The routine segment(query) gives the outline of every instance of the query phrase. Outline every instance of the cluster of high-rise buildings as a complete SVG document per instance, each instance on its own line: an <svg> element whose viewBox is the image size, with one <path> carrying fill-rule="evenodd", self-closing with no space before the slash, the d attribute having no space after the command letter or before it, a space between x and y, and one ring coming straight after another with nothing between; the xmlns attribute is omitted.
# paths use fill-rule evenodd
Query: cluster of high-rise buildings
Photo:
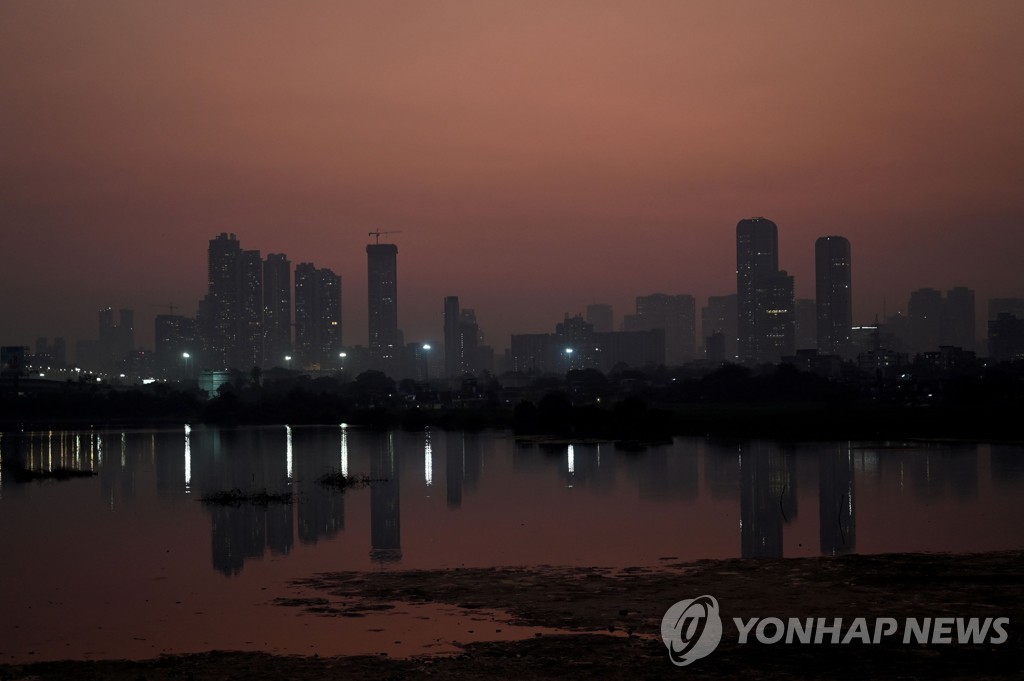
<svg viewBox="0 0 1024 681"><path fill-rule="evenodd" d="M135 348L133 310L100 310L98 338L77 342L77 364L95 372L173 378L198 375L200 371L287 369L322 372L380 370L395 378L454 378L483 371L556 372L589 367L607 371L626 366L679 365L691 362L759 364L792 361L811 369L820 358L857 361L865 369L887 368L914 355L952 347L1006 361L1024 357L1024 298L999 298L989 301L987 349L977 343L974 290L960 286L945 292L926 287L912 292L906 310L859 327L853 323L851 244L845 237L830 235L815 240L815 299L795 298L794 277L779 267L779 229L773 221L759 217L740 220L736 228L736 292L710 296L700 310L693 295L656 293L636 297L635 309L616 324L611 304L591 303L584 314L567 314L551 333L513 334L502 358L485 342L474 310L461 307L458 295L442 300L443 348L424 343L406 343L398 322L397 245L379 242L382 232L371 232L377 241L367 245L367 345L343 345L342 277L331 270L308 263L291 264L286 255L243 249L235 234L222 233L209 241L207 291L194 318L173 313L155 316L155 353ZM37 339L35 365L64 364L64 340Z"/></svg>
<svg viewBox="0 0 1024 681"><path fill-rule="evenodd" d="M982 352L1000 361L1024 357L1024 298L991 299L988 312L988 348L982 348L977 340L974 290L956 286L944 294L932 288L918 289L911 294L906 313L897 313L864 325L854 325L851 244L844 236L825 235L815 241L815 299L796 298L794 277L779 267L778 225L762 216L739 221L736 228L736 293L709 296L697 319L694 297L659 293L636 297L635 313L625 315L617 331L612 306L598 302L587 306L585 319L580 315L567 315L551 334L512 335L506 367L520 371L561 371L588 366L606 371L619 365L682 364L696 360L715 365L726 361L747 364L790 362L814 371L823 366L838 367L843 360L856 361L863 369L874 370L901 365L915 355L944 352L954 349L966 353Z"/></svg>
<svg viewBox="0 0 1024 681"><path fill-rule="evenodd" d="M337 367L342 349L342 278L327 268L318 268L312 263L298 263L293 270L287 255L272 253L262 258L259 250L244 250L235 234L222 233L208 243L208 288L195 317L171 314L158 315L155 320L155 362L159 371L170 375L181 374L190 375L201 369L222 370L232 368L247 370L276 367L297 368Z"/></svg>
<svg viewBox="0 0 1024 681"><path fill-rule="evenodd" d="M635 313L624 315L620 331L615 331L612 305L598 303L587 306L586 318L568 315L553 334L512 335L509 368L522 371L592 367L607 371L619 365L684 364L698 359L711 362L776 363L796 355L797 349L807 349L825 355L848 357L854 352L852 315L851 252L849 240L839 236L823 236L816 241L816 300L795 299L794 277L778 267L778 227L773 221L761 217L741 220L736 227L736 293L709 297L700 314L702 337L698 344L696 301L692 295L655 293L636 297Z"/></svg>

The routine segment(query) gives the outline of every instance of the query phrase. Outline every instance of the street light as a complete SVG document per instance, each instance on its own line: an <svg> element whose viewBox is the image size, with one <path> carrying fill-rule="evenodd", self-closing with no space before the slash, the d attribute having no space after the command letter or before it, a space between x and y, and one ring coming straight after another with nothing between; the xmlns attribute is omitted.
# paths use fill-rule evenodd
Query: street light
<svg viewBox="0 0 1024 681"><path fill-rule="evenodd" d="M426 353L431 349L431 345L428 343L422 343L422 349L424 352L424 360L425 382L429 383L429 357Z"/></svg>
<svg viewBox="0 0 1024 681"><path fill-rule="evenodd" d="M182 356L185 361L186 369L186 377L190 376L190 360L191 356L189 352L182 352Z"/></svg>
<svg viewBox="0 0 1024 681"><path fill-rule="evenodd" d="M292 358L290 355L286 355L284 358L286 362L286 368L290 370L290 366Z"/></svg>

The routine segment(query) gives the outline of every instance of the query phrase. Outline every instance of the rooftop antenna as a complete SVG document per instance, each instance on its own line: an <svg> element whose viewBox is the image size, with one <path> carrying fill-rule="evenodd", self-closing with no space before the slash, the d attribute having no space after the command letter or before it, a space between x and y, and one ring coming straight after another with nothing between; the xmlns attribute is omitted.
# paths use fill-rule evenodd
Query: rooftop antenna
<svg viewBox="0 0 1024 681"><path fill-rule="evenodd" d="M375 244L379 244L380 236L385 235L392 234L401 233L401 230L383 231L379 230L368 232L368 236L372 236L375 237Z"/></svg>

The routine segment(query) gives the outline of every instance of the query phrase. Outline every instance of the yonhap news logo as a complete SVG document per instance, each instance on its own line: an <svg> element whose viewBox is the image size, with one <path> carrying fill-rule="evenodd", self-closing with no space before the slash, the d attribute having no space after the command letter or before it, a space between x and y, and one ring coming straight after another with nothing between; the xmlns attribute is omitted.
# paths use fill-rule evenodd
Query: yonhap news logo
<svg viewBox="0 0 1024 681"><path fill-rule="evenodd" d="M906 617L901 620L889 617L844 619L840 617L795 618L765 617L740 618L736 616L733 620L737 634L736 644L743 646L751 644L832 645L899 643L906 645L1000 645L1008 640L1009 617ZM718 601L710 594L676 602L663 614L661 634L672 664L686 666L713 653L722 640L723 630Z"/></svg>
<svg viewBox="0 0 1024 681"><path fill-rule="evenodd" d="M712 653L717 648L722 636L722 624L718 609L718 602L713 596L703 595L696 598L680 601L671 606L664 615L661 628L662 638L668 650L671 661L678 666L685 666Z"/></svg>

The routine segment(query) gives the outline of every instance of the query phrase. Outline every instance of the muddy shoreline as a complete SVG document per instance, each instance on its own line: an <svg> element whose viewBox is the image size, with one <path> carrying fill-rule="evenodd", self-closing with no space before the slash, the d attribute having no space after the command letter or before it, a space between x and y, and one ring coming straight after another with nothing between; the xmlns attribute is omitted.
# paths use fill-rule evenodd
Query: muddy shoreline
<svg viewBox="0 0 1024 681"><path fill-rule="evenodd" d="M277 607L302 608L321 617L351 617L350 608L373 608L391 602L450 604L469 610L484 608L506 612L516 624L549 628L561 633L539 633L528 640L467 643L452 655L391 658L386 656L306 657L218 651L140 661L69 661L0 666L0 679L329 679L352 678L389 679L431 676L449 679L515 678L536 679L593 678L626 679L648 678L761 679L790 678L915 678L1012 679L1024 675L1024 551L975 554L900 554L827 558L702 561L683 565L666 559L664 568L613 569L556 567L430 570L374 573L347 572L315 575L295 582L296 591L318 594L316 598L282 599ZM899 639L878 644L821 645L739 644L732 617L841 617L845 618L1009 617L1005 643L904 645ZM714 595L721 605L724 628L722 643L712 655L684 669L672 666L659 635L661 618L671 603L705 593Z"/></svg>

